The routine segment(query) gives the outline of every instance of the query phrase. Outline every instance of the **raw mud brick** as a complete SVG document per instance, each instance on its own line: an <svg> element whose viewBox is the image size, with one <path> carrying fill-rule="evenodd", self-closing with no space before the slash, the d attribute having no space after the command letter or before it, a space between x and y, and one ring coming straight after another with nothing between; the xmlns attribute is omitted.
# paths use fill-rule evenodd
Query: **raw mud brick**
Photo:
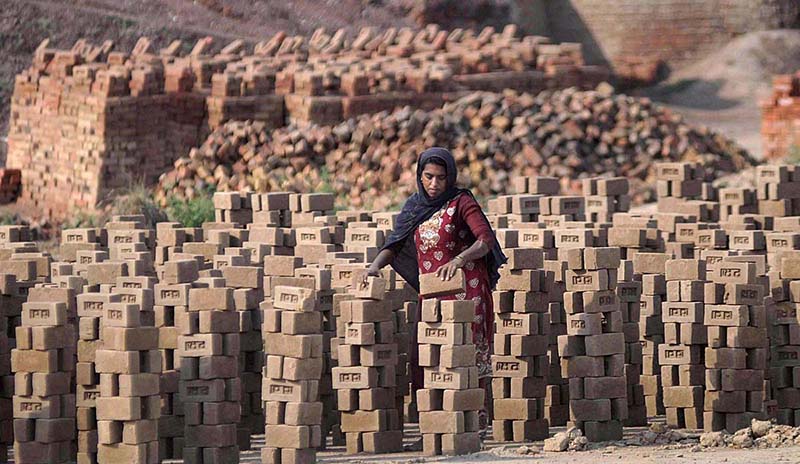
<svg viewBox="0 0 800 464"><path fill-rule="evenodd" d="M706 305L705 310L704 323L708 326L716 326L743 327L748 325L750 312L748 306L742 305Z"/></svg>
<svg viewBox="0 0 800 464"><path fill-rule="evenodd" d="M317 308L317 302L313 291L305 288L284 286L277 286L272 290L273 302L276 308L294 311L304 311L302 312L315 311Z"/></svg>
<svg viewBox="0 0 800 464"><path fill-rule="evenodd" d="M567 333L570 335L594 335L602 333L602 315L598 313L591 314L589 313L578 313L578 314L567 315Z"/></svg>
<svg viewBox="0 0 800 464"><path fill-rule="evenodd" d="M678 280L706 280L706 265L705 261L702 261L690 259L674 259L672 260L668 260L665 264L665 276L667 281Z"/></svg>
<svg viewBox="0 0 800 464"><path fill-rule="evenodd" d="M594 246L594 238L591 231L586 229L560 229L555 231L555 246L560 249L573 248L580 248L582 249Z"/></svg>
<svg viewBox="0 0 800 464"><path fill-rule="evenodd" d="M442 345L459 345L468 341L464 336L464 328L462 323L430 323L420 322L418 325L418 343L424 343Z"/></svg>
<svg viewBox="0 0 800 464"><path fill-rule="evenodd" d="M443 280L434 273L420 274L420 297L427 298L452 295L464 292L466 284L463 270L458 269L453 277L448 280Z"/></svg>
<svg viewBox="0 0 800 464"><path fill-rule="evenodd" d="M567 270L565 277L568 291L591 291L608 290L610 285L609 273L604 268L603 270L587 271L577 271Z"/></svg>

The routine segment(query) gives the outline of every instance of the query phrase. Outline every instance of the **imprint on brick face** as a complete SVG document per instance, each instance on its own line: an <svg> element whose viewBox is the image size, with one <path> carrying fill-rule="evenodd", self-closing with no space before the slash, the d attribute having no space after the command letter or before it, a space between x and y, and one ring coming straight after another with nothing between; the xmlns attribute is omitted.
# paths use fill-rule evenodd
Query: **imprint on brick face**
<svg viewBox="0 0 800 464"><path fill-rule="evenodd" d="M125 282L122 284L122 288L135 289L139 289L143 288L141 284L134 282Z"/></svg>
<svg viewBox="0 0 800 464"><path fill-rule="evenodd" d="M83 395L83 399L86 400L94 400L100 396L100 392L97 390L85 390Z"/></svg>
<svg viewBox="0 0 800 464"><path fill-rule="evenodd" d="M562 235L562 242L576 243L579 242L579 236L575 235Z"/></svg>
<svg viewBox="0 0 800 464"><path fill-rule="evenodd" d="M546 226L551 228L554 227L559 227L560 225L560 220L556 219L548 219L550 220L545 220L544 222Z"/></svg>
<svg viewBox="0 0 800 464"><path fill-rule="evenodd" d="M587 206L593 207L597 206L598 207L602 206L602 202L597 200L590 200L587 202Z"/></svg>
<svg viewBox="0 0 800 464"><path fill-rule="evenodd" d="M710 314L710 318L713 320L715 319L726 320L731 320L733 319L733 315L732 311L724 310L712 310Z"/></svg>
<svg viewBox="0 0 800 464"><path fill-rule="evenodd" d="M798 358L798 352L794 351L778 351L778 359L781 360L797 360Z"/></svg>
<svg viewBox="0 0 800 464"><path fill-rule="evenodd" d="M683 350L665 350L664 355L665 353L665 358L671 358L673 359L684 358L684 354L685 354Z"/></svg>
<svg viewBox="0 0 800 464"><path fill-rule="evenodd" d="M117 236L115 237L114 238L114 243L131 243L133 242L133 238L129 236Z"/></svg>
<svg viewBox="0 0 800 464"><path fill-rule="evenodd" d="M436 328L426 328L425 333L426 337L443 337L447 336L447 331L446 329Z"/></svg>
<svg viewBox="0 0 800 464"><path fill-rule="evenodd" d="M91 264L94 262L92 257L82 256L80 258L80 263L83 264Z"/></svg>
<svg viewBox="0 0 800 464"><path fill-rule="evenodd" d="M523 234L523 241L534 241L539 240L539 234Z"/></svg>
<svg viewBox="0 0 800 464"><path fill-rule="evenodd" d="M67 243L68 242L82 242L82 236L78 234L68 234L66 238ZM5 238L4 235L6 234L3 234L3 238Z"/></svg>
<svg viewBox="0 0 800 464"><path fill-rule="evenodd" d="M715 264L721 262L723 258L719 256L711 256L707 258L707 263L710 264Z"/></svg>
<svg viewBox="0 0 800 464"><path fill-rule="evenodd" d="M368 234L352 234L350 238L354 241L369 241L370 239L370 235Z"/></svg>
<svg viewBox="0 0 800 464"><path fill-rule="evenodd" d="M342 382L360 382L361 380L361 374L356 372L352 373L340 373L339 376L339 381Z"/></svg>
<svg viewBox="0 0 800 464"><path fill-rule="evenodd" d="M621 287L621 295L624 296L634 296L638 295L638 289L635 287Z"/></svg>
<svg viewBox="0 0 800 464"><path fill-rule="evenodd" d="M282 302L286 302L295 303L299 301L299 296L294 294L284 293L283 292L280 296L280 301Z"/></svg>
<svg viewBox="0 0 800 464"><path fill-rule="evenodd" d="M690 236L694 235L694 230L690 229L680 229L680 235L683 236Z"/></svg>
<svg viewBox="0 0 800 464"><path fill-rule="evenodd" d="M797 313L795 308L791 307L787 308L779 307L776 309L776 313L779 318L781 318L796 317Z"/></svg>
<svg viewBox="0 0 800 464"><path fill-rule="evenodd" d="M710 242L711 240L711 236L709 235L704 234L699 236L698 241L702 243Z"/></svg>
<svg viewBox="0 0 800 464"><path fill-rule="evenodd" d="M205 349L207 343L203 340L188 340L190 341L186 341L184 346L186 351L187 350L200 350Z"/></svg>
<svg viewBox="0 0 800 464"><path fill-rule="evenodd" d="M352 271L339 271L338 277L340 280L343 279L347 279L351 278L352 274Z"/></svg>
<svg viewBox="0 0 800 464"><path fill-rule="evenodd" d="M219 268L225 267L229 264L225 261L218 261L216 266Z"/></svg>
<svg viewBox="0 0 800 464"><path fill-rule="evenodd" d="M719 273L721 277L737 277L741 276L741 270L737 268L719 268Z"/></svg>
<svg viewBox="0 0 800 464"><path fill-rule="evenodd" d="M23 411L41 411L43 408L43 404L40 402L33 402L28 401L24 402L20 402L20 410Z"/></svg>
<svg viewBox="0 0 800 464"><path fill-rule="evenodd" d="M50 317L50 311L47 309L33 309L29 310L29 317L32 319L45 319Z"/></svg>
<svg viewBox="0 0 800 464"><path fill-rule="evenodd" d="M773 247L786 247L789 245L788 240L784 239L771 239L771 243Z"/></svg>
<svg viewBox="0 0 800 464"><path fill-rule="evenodd" d="M431 372L431 380L435 382L449 382L453 380L453 374L451 373L447 373Z"/></svg>
<svg viewBox="0 0 800 464"><path fill-rule="evenodd" d="M610 305L614 303L614 297L610 296L600 296L598 300L599 305L605 306L606 305Z"/></svg>
<svg viewBox="0 0 800 464"><path fill-rule="evenodd" d="M740 292L740 297L743 298L752 299L757 297L759 293L755 290L746 289L742 289Z"/></svg>
<svg viewBox="0 0 800 464"><path fill-rule="evenodd" d="M749 243L749 239L748 237L736 236L734 238L734 244L747 244Z"/></svg>
<svg viewBox="0 0 800 464"><path fill-rule="evenodd" d="M180 296L180 292L177 290L161 290L161 298L168 299L174 298L178 298Z"/></svg>
<svg viewBox="0 0 800 464"><path fill-rule="evenodd" d="M661 170L662 177L665 176L676 176L680 174L680 171L676 168L672 168L662 167Z"/></svg>
<svg viewBox="0 0 800 464"><path fill-rule="evenodd" d="M577 319L579 320L571 320L570 323L570 327L574 329L582 329L586 328L586 321L582 319Z"/></svg>
<svg viewBox="0 0 800 464"><path fill-rule="evenodd" d="M195 396L208 395L210 390L208 386L191 386L187 387L187 395L190 396Z"/></svg>
<svg viewBox="0 0 800 464"><path fill-rule="evenodd" d="M573 284L582 285L580 284L590 285L594 282L591 275L575 275L577 276L573 276L572 281Z"/></svg>
<svg viewBox="0 0 800 464"><path fill-rule="evenodd" d="M520 371L520 362L496 362L495 367L496 371Z"/></svg>
<svg viewBox="0 0 800 464"><path fill-rule="evenodd" d="M502 321L502 326L504 327L517 328L521 328L523 327L522 320L516 319L506 319Z"/></svg>
<svg viewBox="0 0 800 464"><path fill-rule="evenodd" d="M135 295L125 294L121 294L119 299L123 302L128 303L136 303L136 297Z"/></svg>
<svg viewBox="0 0 800 464"><path fill-rule="evenodd" d="M301 233L301 240L307 240L309 241L316 240L316 234L310 233Z"/></svg>
<svg viewBox="0 0 800 464"><path fill-rule="evenodd" d="M685 317L689 316L689 309L684 307L673 307L669 308L669 316L674 317Z"/></svg>
<svg viewBox="0 0 800 464"><path fill-rule="evenodd" d="M270 393L279 394L291 394L293 391L294 387L289 385L270 385L269 388Z"/></svg>
<svg viewBox="0 0 800 464"><path fill-rule="evenodd" d="M725 199L728 200L736 200L740 199L740 195L736 193L726 193L725 195Z"/></svg>
<svg viewBox="0 0 800 464"><path fill-rule="evenodd" d="M97 310L102 311L104 307L104 303L100 301L88 301L84 302L84 310L91 311L95 311Z"/></svg>

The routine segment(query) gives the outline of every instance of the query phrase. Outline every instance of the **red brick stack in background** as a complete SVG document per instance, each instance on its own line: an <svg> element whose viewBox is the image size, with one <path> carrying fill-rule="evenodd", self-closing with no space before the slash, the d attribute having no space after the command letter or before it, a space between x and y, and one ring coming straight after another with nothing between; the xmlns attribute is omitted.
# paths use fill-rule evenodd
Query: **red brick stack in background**
<svg viewBox="0 0 800 464"><path fill-rule="evenodd" d="M431 110L464 93L477 90L501 91L506 88L535 92L548 88L578 86L592 89L609 74L602 68L586 65L577 44L553 44L541 36L517 37L513 27L504 33L457 30L449 34L434 25L420 31L390 29L379 35L370 29L361 30L356 40L349 41L345 29L332 35L319 28L312 37L288 36L282 32L250 49L239 40L220 47L209 38L199 39L189 55L180 55L180 40L161 50L154 50L147 38L140 39L133 51L112 51L114 44L92 45L83 40L69 51L50 48L47 39L37 48L30 67L15 78L8 146L9 182L1 185L0 201L15 187L16 169L21 175L21 202L60 218L66 218L72 209L93 207L116 189L130 187L131 179L141 177L149 184L205 138L208 132L229 120L255 120L267 128L283 127L288 122L334 124L362 113L376 113L403 105ZM239 187L240 172L219 173L233 191ZM303 152L302 146L292 147L292 152Z"/></svg>
<svg viewBox="0 0 800 464"><path fill-rule="evenodd" d="M762 116L761 129L762 142L764 147L764 155L766 159L777 159L793 155L800 146L800 127L797 123L800 117L800 73L777 75L773 77L773 89L771 95L760 102Z"/></svg>

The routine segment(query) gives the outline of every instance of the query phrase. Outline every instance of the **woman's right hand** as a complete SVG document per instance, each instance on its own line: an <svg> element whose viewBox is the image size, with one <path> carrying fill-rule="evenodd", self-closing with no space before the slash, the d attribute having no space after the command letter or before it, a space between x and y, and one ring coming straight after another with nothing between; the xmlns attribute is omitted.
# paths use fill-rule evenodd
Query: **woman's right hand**
<svg viewBox="0 0 800 464"><path fill-rule="evenodd" d="M377 269L372 266L369 266L364 274L363 273L362 280L362 286L366 286L368 282L368 277L372 276L375 277L380 277L380 270Z"/></svg>

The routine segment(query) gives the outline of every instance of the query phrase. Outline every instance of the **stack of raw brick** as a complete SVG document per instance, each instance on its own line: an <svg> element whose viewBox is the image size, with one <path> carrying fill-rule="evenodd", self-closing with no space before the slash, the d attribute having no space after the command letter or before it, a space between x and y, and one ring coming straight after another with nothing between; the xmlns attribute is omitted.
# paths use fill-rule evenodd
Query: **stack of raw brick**
<svg viewBox="0 0 800 464"><path fill-rule="evenodd" d="M658 211L665 213L675 213L694 216L697 221L712 222L719 220L720 212L720 205L716 202L717 196L715 188L707 181L704 167L697 163L682 162L684 163L657 163L656 170L658 205Z"/></svg>
<svg viewBox="0 0 800 464"><path fill-rule="evenodd" d="M612 222L614 213L623 212L627 212L630 208L631 199L628 194L629 186L627 178L618 178L589 178L583 180L582 191L585 198L586 198L585 209L587 220L594 222Z"/></svg>
<svg viewBox="0 0 800 464"><path fill-rule="evenodd" d="M152 288L145 286L138 288L126 287L124 283L113 290L108 303L104 305L102 320L101 348L95 352L95 369L100 378L100 395L96 399L97 435L98 441L97 462L140 462L155 463L160 462L159 445L160 388L161 358L158 348L159 332L154 325Z"/></svg>
<svg viewBox="0 0 800 464"><path fill-rule="evenodd" d="M562 259L566 262L566 292L564 296L564 304L567 315L567 335L559 336L559 353L562 357L563 376L569 378L570 396L570 417L572 424L580 428L589 441L619 440L622 436L622 425L628 416L627 389L625 374L625 339L619 300L616 293L617 283L617 274L620 263L619 249L614 247L575 247L563 249Z"/></svg>
<svg viewBox="0 0 800 464"><path fill-rule="evenodd" d="M762 215L770 217L800 216L800 171L793 165L765 165L756 167L756 193L758 201L758 212Z"/></svg>
<svg viewBox="0 0 800 464"><path fill-rule="evenodd" d="M761 127L762 142L764 146L764 154L767 159L777 159L792 155L800 144L800 128L797 123L800 118L800 73L778 75L774 76L772 94L760 102L762 116Z"/></svg>
<svg viewBox="0 0 800 464"><path fill-rule="evenodd" d="M504 250L509 258L493 295L494 300L495 326L492 362L493 434L497 441L534 441L546 438L549 430L548 422L544 415L548 368L550 364L547 355L550 326L550 297L546 283L542 250L533 248L515 248Z"/></svg>
<svg viewBox="0 0 800 464"><path fill-rule="evenodd" d="M401 451L403 434L402 425L398 403L396 370L398 362L395 314L389 301L385 300L387 283L384 278L368 277L366 285L356 281L351 292L353 298L340 303L339 323L344 329L344 342L338 345L338 367L332 368L333 386L338 392L338 408L341 412L341 430L345 435L348 453L387 453ZM355 273L356 279L363 274Z"/></svg>
<svg viewBox="0 0 800 464"><path fill-rule="evenodd" d="M464 292L466 285L464 273L459 269L455 276L446 282L433 273L420 275L421 319L418 323L418 334L419 364L423 369L423 389L416 391L420 430L423 438L423 453L427 455L452 454L465 454L479 451L481 444L479 434L479 411L484 408L484 390L479 387L475 347L472 341L472 324L475 312L475 302L471 300L439 300L438 297L454 295Z"/></svg>
<svg viewBox="0 0 800 464"><path fill-rule="evenodd" d="M53 463L73 461L77 451L75 415L76 401L72 378L75 365L76 334L74 324L67 321L74 318L66 302L28 302L23 305L21 325L16 329L16 345L11 354L11 366L15 375L13 405L14 429L14 449L15 463Z"/></svg>
<svg viewBox="0 0 800 464"><path fill-rule="evenodd" d="M166 262L160 283L171 284L192 284L192 288L187 288L189 295L189 304L186 312L176 313L179 328L178 347L180 359L180 397L183 404L185 427L183 458L185 462L205 463L236 460L239 454L237 425L240 419L241 382L238 369L240 349L239 316L234 307L233 289L224 285L224 279L212 276L199 278L197 260Z"/></svg>
<svg viewBox="0 0 800 464"><path fill-rule="evenodd" d="M0 462L7 462L7 449L13 445L13 414L12 399L14 392L14 380L11 368L11 351L16 338L15 331L10 315L13 307L10 294L16 292L15 287L16 280L14 276L9 274L1 274L0 279L0 297L9 302L0 306L0 412L0 449Z"/></svg>
<svg viewBox="0 0 800 464"><path fill-rule="evenodd" d="M672 259L665 262L665 276L667 288L667 301L662 304L662 319L664 323L664 343L659 346L658 359L661 366L661 380L663 388L663 399L666 412L668 425L693 429L703 428L703 406L705 374L705 346L708 340L706 328L703 324L706 275L706 264L705 260L687 259Z"/></svg>
<svg viewBox="0 0 800 464"><path fill-rule="evenodd" d="M800 299L800 269L797 265L800 260L800 255L782 258L776 271L770 273L771 296L765 302L768 314L770 329L770 381L777 404L776 419L780 424L795 425L800 424L800 323L797 316Z"/></svg>
<svg viewBox="0 0 800 464"><path fill-rule="evenodd" d="M705 351L706 378L704 406L704 429L716 431L724 429L731 433L748 426L753 418L762 420L766 418L764 404L767 391L765 379L768 367L768 341L766 308L764 304L764 285L757 276L755 263L739 262L724 259L710 272L710 281L705 284L705 297L704 320L708 333L708 346ZM790 261L786 270L791 274Z"/></svg>
<svg viewBox="0 0 800 464"><path fill-rule="evenodd" d="M307 288L284 286L274 286L271 307L264 310L264 348L267 359L264 371L263 396L265 403L265 445L262 451L262 463L282 464L316 461L316 448L320 446L322 438L321 426L323 410L318 391L323 368L322 351L322 320L315 291Z"/></svg>

